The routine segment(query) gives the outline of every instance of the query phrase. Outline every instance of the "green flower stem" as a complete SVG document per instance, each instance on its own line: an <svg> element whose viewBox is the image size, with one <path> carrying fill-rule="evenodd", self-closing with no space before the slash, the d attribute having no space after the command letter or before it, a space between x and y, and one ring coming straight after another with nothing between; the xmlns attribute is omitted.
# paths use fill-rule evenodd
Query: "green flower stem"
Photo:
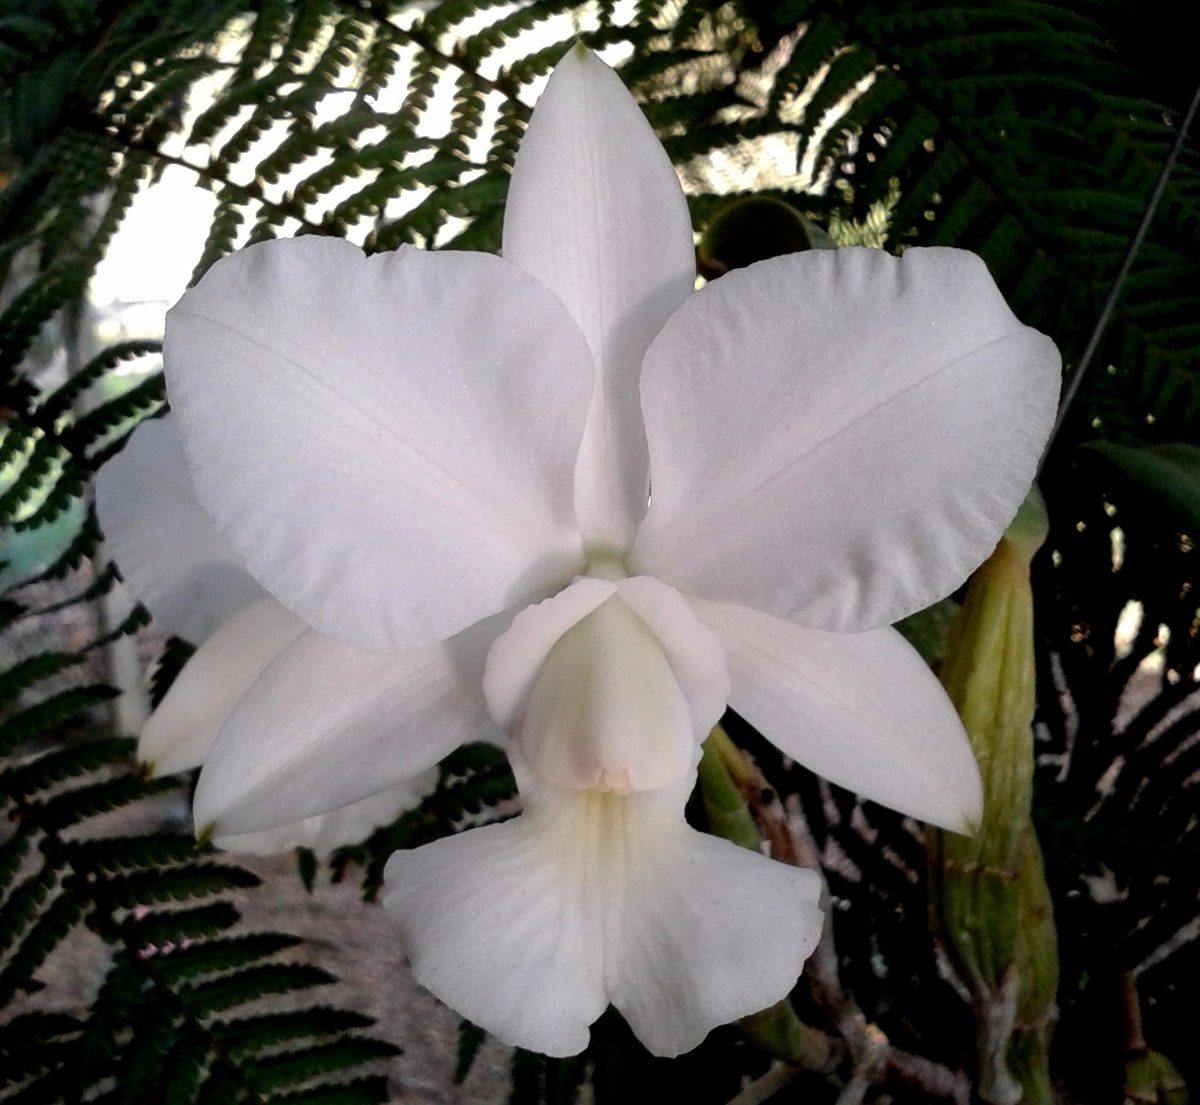
<svg viewBox="0 0 1200 1105"><path fill-rule="evenodd" d="M760 849L761 840L757 824L743 794L744 783L740 787L730 769L730 761L734 760L744 768L744 761L728 737L718 724L703 745L699 773L701 792L710 832L741 846L756 851Z"/></svg>
<svg viewBox="0 0 1200 1105"><path fill-rule="evenodd" d="M1047 532L1044 508L1034 491L996 550L973 576L941 670L941 680L960 713L980 766L985 800L982 824L973 837L934 831L930 840L932 925L935 937L972 1005L976 1023L980 1097L993 1105L1049 1105L1053 1100L1048 1064L1058 973L1056 931L1039 847L1030 817L1033 769L1032 723L1035 707L1033 608L1028 565Z"/></svg>
<svg viewBox="0 0 1200 1105"><path fill-rule="evenodd" d="M774 1058L808 1071L828 1071L835 1065L840 1052L829 1035L803 1023L786 997L767 1009L743 1018L739 1022L746 1036L764 1052Z"/></svg>

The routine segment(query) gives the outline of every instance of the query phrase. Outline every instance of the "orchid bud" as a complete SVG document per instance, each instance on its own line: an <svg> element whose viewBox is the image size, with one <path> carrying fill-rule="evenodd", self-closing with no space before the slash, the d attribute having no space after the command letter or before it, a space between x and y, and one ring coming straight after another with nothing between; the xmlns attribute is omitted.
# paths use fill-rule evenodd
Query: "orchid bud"
<svg viewBox="0 0 1200 1105"><path fill-rule="evenodd" d="M751 196L736 200L724 207L711 221L701 241L698 252L700 272L708 279L714 279L725 273L769 258L812 249L837 248L826 232L786 202L767 196Z"/></svg>
<svg viewBox="0 0 1200 1105"><path fill-rule="evenodd" d="M1048 531L1044 506L1035 488L989 559L972 576L961 612L953 628L940 677L964 723L981 770L985 809L979 831L971 837L935 832L931 839L932 921L944 955L962 989L970 996L976 1018L980 1092L984 1100L1001 1105L1052 1101L1047 1058L1057 980L1057 949L1049 892L1030 815L1034 761L1032 727L1035 705L1033 605L1028 566Z"/></svg>

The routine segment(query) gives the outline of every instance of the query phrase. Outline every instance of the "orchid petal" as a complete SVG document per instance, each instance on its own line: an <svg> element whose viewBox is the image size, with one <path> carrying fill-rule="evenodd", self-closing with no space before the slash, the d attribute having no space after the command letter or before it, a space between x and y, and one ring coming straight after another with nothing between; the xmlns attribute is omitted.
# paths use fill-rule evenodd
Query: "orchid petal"
<svg viewBox="0 0 1200 1105"><path fill-rule="evenodd" d="M97 478L95 493L97 514L108 551L118 565L130 592L147 606L161 631L201 644L236 610L264 594L197 500L175 422L169 417L146 421L135 430L120 453L104 465Z"/></svg>
<svg viewBox="0 0 1200 1105"><path fill-rule="evenodd" d="M196 828L225 837L286 824L350 804L400 783L432 766L460 744L486 734L491 729L480 686L486 652L509 618L507 614L488 619L445 643L402 654L383 655L359 651L309 630L283 651L252 686L216 740L200 776L193 805Z"/></svg>
<svg viewBox="0 0 1200 1105"><path fill-rule="evenodd" d="M868 798L930 823L960 832L972 832L982 818L982 790L979 772L964 727L943 688L918 653L891 627L849 635L809 629L742 607L693 600L697 613L719 636L727 652L733 683L730 705L783 752L825 778Z"/></svg>
<svg viewBox="0 0 1200 1105"><path fill-rule="evenodd" d="M687 205L672 164L641 111L616 74L585 47L571 49L555 69L536 106L516 159L504 212L503 257L537 278L563 301L585 334L597 369L596 385L576 474L576 508L588 544L625 549L647 505L647 451L636 389L642 358L653 337L694 288L695 272L693 237Z"/></svg>
<svg viewBox="0 0 1200 1105"><path fill-rule="evenodd" d="M641 388L654 481L653 500L629 558L632 567L710 600L742 604L816 628L855 631L884 626L948 594L989 554L1027 492L1052 423L1059 384L1059 356L1049 339L1017 322L977 257L951 249L911 249L901 259L872 250L844 249L779 257L726 275L696 294L669 322L648 352Z"/></svg>
<svg viewBox="0 0 1200 1105"><path fill-rule="evenodd" d="M198 767L205 760L218 733L255 680L272 661L306 629L303 622L275 600L265 594L227 619L187 662L143 728L139 738L138 758L150 765L153 775L165 775Z"/></svg>
<svg viewBox="0 0 1200 1105"><path fill-rule="evenodd" d="M217 263L168 315L165 356L170 394L178 412L199 495L259 581L315 628L363 649L404 649L429 644L569 579L582 557L573 504L574 466L592 387L592 370L585 340L561 304L535 280L493 256L455 252L429 253L410 248L369 257L342 239L306 237L253 245Z"/></svg>
<svg viewBox="0 0 1200 1105"><path fill-rule="evenodd" d="M402 814L417 807L436 785L438 777L437 769L430 769L398 785L350 805L291 824L244 834L218 837L212 842L216 847L233 853L263 855L273 854L298 847L307 847L324 859L338 848L363 841L379 827L389 824Z"/></svg>
<svg viewBox="0 0 1200 1105"><path fill-rule="evenodd" d="M771 1005L790 990L821 932L817 876L690 829L682 814L695 773L666 790L625 796L544 787L525 777L516 763L526 811L516 820L460 834L392 857L385 871L385 907L397 922L417 980L465 1016L509 1044L559 1056L575 1054L587 1045L589 1025L612 1001L642 1041L655 1054L674 1056L699 1044L712 1027Z"/></svg>
<svg viewBox="0 0 1200 1105"><path fill-rule="evenodd" d="M490 652L483 686L494 718L511 733L534 774L545 781L571 789L651 790L666 787L690 770L696 749L723 712L730 684L722 650L715 636L699 622L682 596L658 581L644 578L612 581L583 577L555 597L521 611Z"/></svg>
<svg viewBox="0 0 1200 1105"><path fill-rule="evenodd" d="M510 822L470 830L414 850L396 852L386 865L384 906L397 924L416 979L459 1013L507 1043L554 1056L574 1055L587 1047L589 1026L609 1004L604 986L601 920L575 868L586 862L573 851L564 851L567 833L546 831L553 828L526 814ZM602 887L591 887L590 895L603 894Z"/></svg>
<svg viewBox="0 0 1200 1105"><path fill-rule="evenodd" d="M609 907L610 920L620 915L620 943L610 951L609 997L645 1046L656 1055L674 1056L695 1048L713 1028L772 1006L790 992L821 935L820 880L815 872L777 862L724 840L690 830L680 816L660 838L639 831L641 854L630 857L624 902L618 898Z"/></svg>

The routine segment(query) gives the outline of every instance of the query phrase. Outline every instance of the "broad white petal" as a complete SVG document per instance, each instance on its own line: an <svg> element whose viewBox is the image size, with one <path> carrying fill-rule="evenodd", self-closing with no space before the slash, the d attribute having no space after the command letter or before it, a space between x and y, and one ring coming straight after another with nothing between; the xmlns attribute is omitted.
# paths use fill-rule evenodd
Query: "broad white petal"
<svg viewBox="0 0 1200 1105"><path fill-rule="evenodd" d="M416 807L437 785L438 771L431 769L399 785L342 808L307 818L299 822L246 834L217 837L213 842L217 848L236 853L268 855L299 847L308 847L323 859L344 845L360 843L380 827L391 823L404 813Z"/></svg>
<svg viewBox="0 0 1200 1105"><path fill-rule="evenodd" d="M698 615L718 634L726 649L733 682L730 705L786 754L822 776L868 798L935 825L962 832L972 832L981 819L983 798L980 777L967 735L950 699L918 653L894 629L884 628L853 635L804 628L743 607L694 601Z"/></svg>
<svg viewBox="0 0 1200 1105"><path fill-rule="evenodd" d="M866 249L819 250L777 258L728 274L701 291L674 315L648 352L641 388L654 480L652 501L629 560L635 569L712 600L739 603L818 628L855 631L887 625L948 594L989 554L1027 492L1053 420L1059 385L1059 356L1049 339L1017 322L978 257L960 250L911 249L901 258Z"/></svg>
<svg viewBox="0 0 1200 1105"><path fill-rule="evenodd" d="M97 477L95 493L97 515L109 552L117 564L132 595L145 604L164 633L202 644L234 611L264 594L197 500L174 419L167 417L145 421L131 436L123 449L104 466Z"/></svg>
<svg viewBox="0 0 1200 1105"><path fill-rule="evenodd" d="M431 643L566 581L579 566L580 548L573 503L574 467L594 378L585 340L563 306L533 279L496 257L466 252L427 253L410 247L368 258L346 241L313 236L254 245L217 263L169 314L164 355L170 393L201 499L263 585L316 628L364 649L403 649Z"/></svg>
<svg viewBox="0 0 1200 1105"><path fill-rule="evenodd" d="M226 836L287 824L356 802L428 769L461 743L488 735L490 723L480 687L487 650L510 616L505 613L475 626L448 642L407 653L383 655L356 650L311 631L298 638L260 675L219 735L201 773L194 800L196 829Z"/></svg>
<svg viewBox="0 0 1200 1105"><path fill-rule="evenodd" d="M626 1016L638 1037L657 1055L676 1055L697 1045L714 1026L771 1005L790 990L821 931L817 876L689 829L682 813L695 774L665 791L625 796L542 787L525 777L516 763L526 811L514 821L461 834L391 858L385 873L385 908L397 921L417 979L459 1012L506 1042L552 1055L573 1055L587 1046L589 1025L611 1001Z"/></svg>
<svg viewBox="0 0 1200 1105"><path fill-rule="evenodd" d="M654 335L694 288L695 267L692 229L686 203L674 168L641 111L616 74L587 49L577 45L559 62L536 106L516 160L506 203L503 237L503 257L534 276L563 300L585 334L597 368L597 381L576 476L577 509L588 543L626 549L647 504L647 455L637 389L642 358Z"/></svg>
<svg viewBox="0 0 1200 1105"><path fill-rule="evenodd" d="M511 732L532 772L544 781L571 789L650 790L670 785L691 769L696 749L724 710L730 684L722 649L714 635L699 622L681 595L658 581L644 578L615 581L581 578L555 597L522 611L489 654L484 687L494 719Z"/></svg>
<svg viewBox="0 0 1200 1105"><path fill-rule="evenodd" d="M153 775L165 775L201 766L224 724L263 670L306 629L304 623L270 596L264 595L229 617L189 660L143 728L139 738L138 758L151 767Z"/></svg>

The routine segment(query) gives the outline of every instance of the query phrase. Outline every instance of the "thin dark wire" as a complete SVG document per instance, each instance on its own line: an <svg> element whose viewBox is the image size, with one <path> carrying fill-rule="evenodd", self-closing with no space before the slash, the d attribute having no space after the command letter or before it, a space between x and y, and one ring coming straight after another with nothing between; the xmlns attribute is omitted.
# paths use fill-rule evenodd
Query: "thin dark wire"
<svg viewBox="0 0 1200 1105"><path fill-rule="evenodd" d="M1076 396L1089 365L1095 354L1132 267L1150 226L1200 103L1200 84L1194 93L1188 110L1179 128L1172 148L1165 162L1149 199L1140 224L1127 252L1117 277L1112 286L1100 315L1063 395L1056 421L1050 437L1051 444L1062 427L1071 404Z"/></svg>

